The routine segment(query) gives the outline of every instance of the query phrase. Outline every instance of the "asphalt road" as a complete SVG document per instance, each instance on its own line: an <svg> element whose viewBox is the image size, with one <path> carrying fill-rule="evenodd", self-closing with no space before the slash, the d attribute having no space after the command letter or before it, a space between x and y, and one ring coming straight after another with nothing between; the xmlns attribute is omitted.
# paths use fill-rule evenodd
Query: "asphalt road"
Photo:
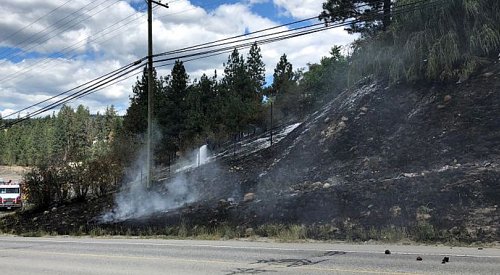
<svg viewBox="0 0 500 275"><path fill-rule="evenodd" d="M500 249L496 248L468 248L425 246L366 245L311 243L278 243L231 241L207 241L175 240L81 238L60 237L52 238L29 238L5 236L0 238L0 263L3 273L12 274L188 274L413 274L500 274ZM441 264L444 256L449 257L449 263ZM387 248L392 252L389 256L384 253ZM417 256L422 257L422 261L416 261Z"/></svg>

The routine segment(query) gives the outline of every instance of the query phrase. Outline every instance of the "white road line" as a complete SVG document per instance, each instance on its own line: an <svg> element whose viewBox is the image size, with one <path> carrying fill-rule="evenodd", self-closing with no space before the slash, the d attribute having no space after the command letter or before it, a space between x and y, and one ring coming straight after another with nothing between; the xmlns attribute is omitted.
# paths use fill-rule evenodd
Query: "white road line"
<svg viewBox="0 0 500 275"><path fill-rule="evenodd" d="M6 239L0 238L3 241L10 241L14 242L18 241L25 242L54 243L90 244L117 245L151 246L176 247L205 248L233 249L242 250L258 250L281 251L293 251L298 252L302 251L307 252L323 252L338 251L353 254L384 254L384 252L371 251L367 250L344 250L332 249L319 249L297 248L262 247L254 246L240 246L220 245L198 244L192 244L184 243L180 244L166 243L133 242L105 241L88 241L66 240L44 239L24 239L20 238L19 240L11 239ZM479 255L446 253L404 252L391 251L391 254L400 255L439 256L461 257L480 258L496 258L500 259L500 255Z"/></svg>

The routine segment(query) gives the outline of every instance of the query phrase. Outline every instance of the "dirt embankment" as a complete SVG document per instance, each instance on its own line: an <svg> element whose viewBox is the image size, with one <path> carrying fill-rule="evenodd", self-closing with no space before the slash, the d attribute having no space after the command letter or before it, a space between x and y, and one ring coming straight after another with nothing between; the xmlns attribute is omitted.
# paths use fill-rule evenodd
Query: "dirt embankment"
<svg viewBox="0 0 500 275"><path fill-rule="evenodd" d="M243 157L238 156L207 164L193 171L185 172L195 192L200 195L201 200L178 210L158 212L141 219L116 222L105 226L117 228L152 227L163 228L178 224L214 226L222 224L251 228L267 223L305 224L313 227L328 226L330 237L342 237L355 232L388 228L403 228L431 236L449 236L461 240L499 241L500 234L500 64L495 64L463 84L400 85L390 88L386 82L367 80L354 89L342 93L306 119L284 139L273 146ZM31 212L4 219L2 227L6 229L20 227L24 230L36 228L61 232L89 228L98 224L96 217L112 205L112 197L87 203L79 203L35 213ZM254 193L251 197L244 198L246 193Z"/></svg>

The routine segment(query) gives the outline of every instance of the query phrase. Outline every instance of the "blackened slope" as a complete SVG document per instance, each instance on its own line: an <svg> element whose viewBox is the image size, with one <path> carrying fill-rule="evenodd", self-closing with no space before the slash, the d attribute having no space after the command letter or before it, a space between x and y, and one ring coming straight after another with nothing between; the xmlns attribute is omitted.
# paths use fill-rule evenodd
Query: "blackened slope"
<svg viewBox="0 0 500 275"><path fill-rule="evenodd" d="M175 210L153 214L149 217L113 225L120 229L157 227L161 231L167 226L179 224L214 226L221 223L251 227L265 223L299 223L331 226L331 238L341 238L360 229L398 227L415 228L433 226L434 230L445 231L456 239L493 241L500 239L500 93L500 68L490 68L486 75L479 76L459 85L398 86L389 88L385 83L368 80L357 88L342 93L308 118L284 139L271 147L242 157L236 156L186 172L202 198L200 202ZM89 230L94 227L98 216L111 208L112 198L63 206L49 212L30 212L4 218L0 224L0 229L25 231L41 229L63 233ZM256 192L256 198L250 202L242 202L246 192Z"/></svg>
<svg viewBox="0 0 500 275"><path fill-rule="evenodd" d="M441 169L447 165L464 164L471 164L498 160L500 155L500 106L499 76L495 75L488 79L479 78L463 85L435 86L415 88L402 86L388 89L382 82L363 86L353 91L346 91L308 119L299 129L300 133L295 140L281 146L276 158L276 162L267 176L277 182L292 184L305 180L324 180L337 175L353 177L357 179L377 177L395 177L403 173L419 173L425 170Z"/></svg>
<svg viewBox="0 0 500 275"><path fill-rule="evenodd" d="M261 179L261 196L279 191L297 193L280 209L280 202L265 211L273 209L292 215L289 220L308 223L329 222L344 224L346 220L365 226L409 226L428 223L439 229L454 229L473 238L485 233L491 238L498 238L500 219L500 127L500 77L498 68L492 67L488 72L462 84L388 87L382 82L373 82L342 94L313 115L294 133L295 139L274 148L274 162Z"/></svg>

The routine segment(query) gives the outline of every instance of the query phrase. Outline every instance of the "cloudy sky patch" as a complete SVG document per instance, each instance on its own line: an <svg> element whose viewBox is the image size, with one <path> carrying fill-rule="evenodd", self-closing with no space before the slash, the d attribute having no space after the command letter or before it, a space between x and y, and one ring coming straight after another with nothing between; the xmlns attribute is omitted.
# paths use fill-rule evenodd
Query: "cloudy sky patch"
<svg viewBox="0 0 500 275"><path fill-rule="evenodd" d="M81 0L77 1L59 0L12 0L3 2L0 11L0 112L3 118L13 111L18 110L103 75L147 55L147 17L143 0ZM251 32L318 15L321 11L322 0L225 0L204 1L200 0L162 0L169 3L170 8L156 7L154 11L154 53L164 52ZM307 63L318 62L322 56L326 56L333 45L345 45L351 42L354 38L341 29L333 29L310 35L261 46L268 79L283 52L287 54L295 69L305 67ZM117 84L75 101L72 105L85 104L93 112L101 111L113 104L122 115L127 107L136 75ZM228 53L212 57L188 62L184 65L192 79L200 77L203 72L211 76L216 69L220 78ZM171 66L157 68L160 75L168 74Z"/></svg>

